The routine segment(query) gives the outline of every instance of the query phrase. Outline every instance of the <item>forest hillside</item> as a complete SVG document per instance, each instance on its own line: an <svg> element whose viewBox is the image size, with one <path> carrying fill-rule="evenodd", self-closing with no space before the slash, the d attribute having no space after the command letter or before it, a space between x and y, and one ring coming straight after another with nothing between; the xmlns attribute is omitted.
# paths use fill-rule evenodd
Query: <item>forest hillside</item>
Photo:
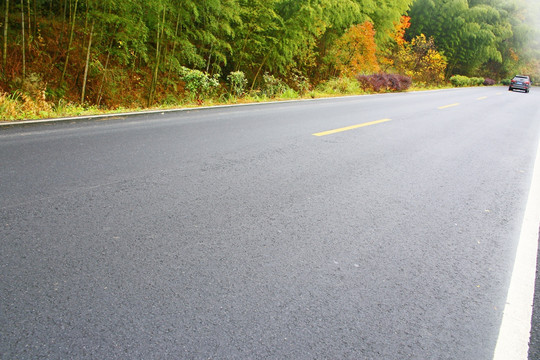
<svg viewBox="0 0 540 360"><path fill-rule="evenodd" d="M269 98L285 93L293 97L331 89L339 92L355 83L364 91L402 90L403 86L380 85L393 81L394 74L409 87L407 81L424 86L444 84L454 75L502 80L520 71L540 79L540 46L534 20L540 12L538 5L521 0L205 0L2 0L0 28L1 29L0 118L47 116L55 110L68 106L84 106L99 109L135 108L203 102L212 99L224 102L248 96ZM376 80L368 77L378 73Z"/></svg>

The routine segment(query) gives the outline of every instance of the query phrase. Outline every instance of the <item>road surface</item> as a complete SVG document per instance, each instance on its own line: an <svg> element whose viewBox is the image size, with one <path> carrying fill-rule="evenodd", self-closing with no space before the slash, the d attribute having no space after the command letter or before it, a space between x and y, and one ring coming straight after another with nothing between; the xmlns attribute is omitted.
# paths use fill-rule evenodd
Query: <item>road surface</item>
<svg viewBox="0 0 540 360"><path fill-rule="evenodd" d="M355 97L151 114L0 128L0 358L215 359L493 359L533 173L540 132L540 90L525 94L498 87L464 89Z"/></svg>

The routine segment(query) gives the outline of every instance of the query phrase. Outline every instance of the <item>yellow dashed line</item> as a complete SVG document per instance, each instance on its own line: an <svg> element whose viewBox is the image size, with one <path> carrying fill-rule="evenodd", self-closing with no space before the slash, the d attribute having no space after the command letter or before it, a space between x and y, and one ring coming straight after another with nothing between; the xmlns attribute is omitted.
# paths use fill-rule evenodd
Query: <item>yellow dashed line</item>
<svg viewBox="0 0 540 360"><path fill-rule="evenodd" d="M453 103L455 104L451 104L439 107L438 109L442 110L448 108L458 106L461 104L459 103Z"/></svg>
<svg viewBox="0 0 540 360"><path fill-rule="evenodd" d="M380 120L374 121L351 126L326 131L312 134L314 136L319 136L317 137L329 135L337 133L351 130L359 128L373 125L386 122L391 121L391 119L382 119Z"/></svg>

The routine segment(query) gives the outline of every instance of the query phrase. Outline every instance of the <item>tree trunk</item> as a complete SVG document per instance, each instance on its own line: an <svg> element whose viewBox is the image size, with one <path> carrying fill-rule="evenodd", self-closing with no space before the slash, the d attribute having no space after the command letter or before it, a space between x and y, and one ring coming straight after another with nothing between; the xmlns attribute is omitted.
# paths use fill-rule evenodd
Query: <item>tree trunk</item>
<svg viewBox="0 0 540 360"><path fill-rule="evenodd" d="M26 77L26 63L25 42L25 26L24 5L24 0L21 0L21 13L22 25L21 29L22 35L22 76L23 82Z"/></svg>
<svg viewBox="0 0 540 360"><path fill-rule="evenodd" d="M244 38L242 49L241 49L237 65L235 71L239 71L243 60L243 55L245 51L246 46L252 31L252 29L250 28L247 33L245 39Z"/></svg>
<svg viewBox="0 0 540 360"><path fill-rule="evenodd" d="M37 13L37 0L34 0L33 4L33 8L34 26L34 30L33 37L35 38L37 35L38 28Z"/></svg>
<svg viewBox="0 0 540 360"><path fill-rule="evenodd" d="M178 36L180 21L180 12L177 16L176 22L176 26L173 44L172 53L172 57L174 58L176 53L176 49ZM172 69L172 65L169 61L168 74L167 80L170 80ZM169 81L166 82L169 83Z"/></svg>
<svg viewBox="0 0 540 360"><path fill-rule="evenodd" d="M213 41L210 48L209 55L206 69L206 73L209 73L210 66L211 62L212 54L214 42Z"/></svg>
<svg viewBox="0 0 540 360"><path fill-rule="evenodd" d="M6 70L7 62L7 44L8 28L9 4L9 0L6 0L5 17L4 27L3 58L2 66L4 78L5 77L7 76L7 68Z"/></svg>
<svg viewBox="0 0 540 360"><path fill-rule="evenodd" d="M28 36L30 37L32 33L31 22L31 15L30 0L27 0L28 18Z"/></svg>
<svg viewBox="0 0 540 360"><path fill-rule="evenodd" d="M63 83L68 65L70 52L73 40L74 30L76 19L78 0L75 0L75 3L73 15L69 42L65 61L61 79L61 83Z"/></svg>
<svg viewBox="0 0 540 360"><path fill-rule="evenodd" d="M91 48L95 21L93 21L92 24L90 32L88 47L87 52L85 70L84 74L82 92L81 99L81 103L84 103L86 86L90 57Z"/></svg>
<svg viewBox="0 0 540 360"><path fill-rule="evenodd" d="M251 88L251 92L252 90L253 92L256 82L257 79L260 74L261 71L264 66L270 55L270 50L265 57L263 61L259 67L257 72L253 80Z"/></svg>
<svg viewBox="0 0 540 360"><path fill-rule="evenodd" d="M113 43L114 42L111 42L111 46L109 48L103 73L102 79L98 93L97 100L97 105L99 108L102 99L102 95L103 85L105 82L108 69L109 59L110 61L111 50Z"/></svg>
<svg viewBox="0 0 540 360"><path fill-rule="evenodd" d="M180 24L180 13L178 13L176 21L175 36L174 42L173 45L173 51L172 55L175 56L176 47Z"/></svg>
<svg viewBox="0 0 540 360"><path fill-rule="evenodd" d="M180 14L177 15L176 23L175 34L173 44L172 52L172 56L175 57L177 42L178 35L180 22ZM169 74L171 71L171 65L169 65ZM170 73L169 76L170 78Z"/></svg>
<svg viewBox="0 0 540 360"><path fill-rule="evenodd" d="M64 0L63 11L63 24L67 23L66 22L67 6L67 0Z"/></svg>
<svg viewBox="0 0 540 360"><path fill-rule="evenodd" d="M62 5L59 5L61 11L63 9L62 25L62 29L60 34L59 43L58 41L59 46L62 46L66 23L67 5L67 0L64 0L63 8Z"/></svg>
<svg viewBox="0 0 540 360"><path fill-rule="evenodd" d="M166 10L164 7L163 12L163 19L161 25L158 20L157 32L156 55L156 59L154 71L152 79L148 101L148 107L150 107L154 100L157 85L157 81L159 68L159 63L161 52L161 43L164 31L166 14Z"/></svg>
<svg viewBox="0 0 540 360"><path fill-rule="evenodd" d="M88 0L86 5L85 22L85 31L86 31L88 23L89 7L90 5Z"/></svg>

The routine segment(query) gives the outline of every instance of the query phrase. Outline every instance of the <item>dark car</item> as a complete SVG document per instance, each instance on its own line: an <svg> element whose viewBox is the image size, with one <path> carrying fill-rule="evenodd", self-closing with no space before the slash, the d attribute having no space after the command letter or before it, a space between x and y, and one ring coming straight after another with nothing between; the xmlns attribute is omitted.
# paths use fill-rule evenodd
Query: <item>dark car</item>
<svg viewBox="0 0 540 360"><path fill-rule="evenodd" d="M521 75L516 75L511 81L511 82L509 86L509 91L513 91L514 89L518 89L523 90L527 93L528 93L531 85L531 82L529 76Z"/></svg>

